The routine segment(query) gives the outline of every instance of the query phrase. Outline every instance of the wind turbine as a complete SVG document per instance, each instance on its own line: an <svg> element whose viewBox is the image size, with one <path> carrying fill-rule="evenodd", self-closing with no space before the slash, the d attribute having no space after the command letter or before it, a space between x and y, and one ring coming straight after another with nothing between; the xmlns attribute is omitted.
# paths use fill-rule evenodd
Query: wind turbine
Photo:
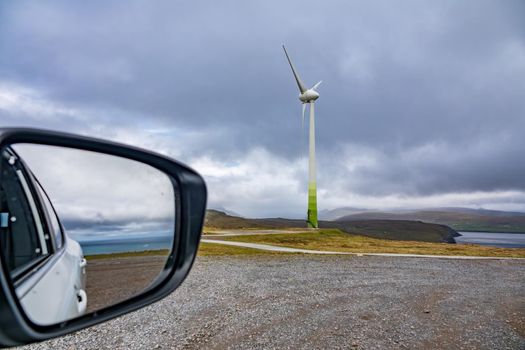
<svg viewBox="0 0 525 350"><path fill-rule="evenodd" d="M315 119L314 102L319 98L319 94L316 90L321 83L321 80L309 89L307 89L298 74L290 58L284 45L283 46L284 51L298 86L300 92L299 99L302 103L302 122L304 123L306 104L309 104L310 108L309 123L309 169L308 192L307 224L309 228L318 228L317 203L316 171L315 148Z"/></svg>

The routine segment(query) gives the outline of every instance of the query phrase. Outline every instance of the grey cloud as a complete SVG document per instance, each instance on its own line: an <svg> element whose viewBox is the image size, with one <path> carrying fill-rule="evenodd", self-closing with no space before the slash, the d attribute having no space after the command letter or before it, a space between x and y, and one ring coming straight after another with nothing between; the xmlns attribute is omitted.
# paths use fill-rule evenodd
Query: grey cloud
<svg viewBox="0 0 525 350"><path fill-rule="evenodd" d="M27 1L0 4L0 79L34 87L61 105L100 111L90 115L90 120L73 122L75 130L88 128L92 124L122 126L136 124L138 129L146 125L174 126L186 130L205 130L201 137L192 138L184 153L187 157L206 153L225 163L238 159L250 149L260 147L291 161L305 154L305 134L300 131L300 107L294 82L280 47L285 42L303 78L310 85L322 79L321 96L317 104L320 182L347 181L346 187L360 193L378 194L403 193L424 195L450 191L456 192L525 189L525 164L522 160L525 140L521 135L525 127L525 27L522 16L525 6L521 1L496 2L486 1L446 1L424 4L414 1L391 3L334 1L321 3L313 2L226 1L203 4L164 1L155 3L138 1L125 3L104 1L82 2L57 1L52 4ZM346 171L341 151L347 145L371 151L377 162ZM0 120L9 125L25 117L24 123L68 129L63 121L27 121L29 117L0 114ZM167 133L165 145L169 147L172 134Z"/></svg>
<svg viewBox="0 0 525 350"><path fill-rule="evenodd" d="M523 163L515 161L523 155L523 149L515 147L522 141L504 134L493 134L490 139L473 142L469 141L459 141L453 145L443 142L433 142L423 146L414 148L405 148L383 152L377 150L348 146L344 149L339 149L336 156L321 158L321 167L320 182L329 182L332 177L344 179L345 190L364 195L373 195L380 196L398 194L417 196L436 195L442 193L465 193L479 191L522 191L525 187Z"/></svg>

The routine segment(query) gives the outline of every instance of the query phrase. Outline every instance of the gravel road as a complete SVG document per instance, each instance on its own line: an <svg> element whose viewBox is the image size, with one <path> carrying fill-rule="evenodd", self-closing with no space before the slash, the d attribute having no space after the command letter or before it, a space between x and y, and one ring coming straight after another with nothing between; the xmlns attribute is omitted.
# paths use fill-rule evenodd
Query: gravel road
<svg viewBox="0 0 525 350"><path fill-rule="evenodd" d="M185 283L177 291L159 303L107 323L61 338L19 349L182 349L200 348L267 349L300 348L385 349L525 349L525 261L449 260L423 258L281 255L250 257L200 257Z"/></svg>
<svg viewBox="0 0 525 350"><path fill-rule="evenodd" d="M144 291L157 277L165 265L166 261L166 256L145 256L123 257L110 257L89 260L86 267L87 284L86 289L88 299L87 312L92 312L128 299Z"/></svg>

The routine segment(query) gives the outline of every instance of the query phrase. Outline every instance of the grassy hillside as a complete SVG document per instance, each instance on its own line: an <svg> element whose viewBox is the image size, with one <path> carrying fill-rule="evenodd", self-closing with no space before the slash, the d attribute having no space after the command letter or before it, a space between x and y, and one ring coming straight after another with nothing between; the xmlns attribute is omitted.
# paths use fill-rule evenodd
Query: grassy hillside
<svg viewBox="0 0 525 350"><path fill-rule="evenodd" d="M496 232L525 232L525 215L518 213L511 213L486 211L466 210L449 211L429 210L397 213L381 212L367 212L352 214L339 218L336 222L349 222L367 220L413 220L431 223L446 225L458 231L473 231Z"/></svg>
<svg viewBox="0 0 525 350"><path fill-rule="evenodd" d="M323 230L289 234L252 235L229 237L219 237L214 239L222 240L272 245L313 250L364 253L383 253L441 255L482 256L505 257L516 257L525 258L525 249L519 248L507 249L464 244L444 244L415 241L394 241L344 233L337 229L321 229ZM201 254L206 255L226 255L231 253L222 254L222 247L215 247L215 251L208 251L213 244L208 244ZM235 252L231 254L240 255L250 254L249 250Z"/></svg>
<svg viewBox="0 0 525 350"><path fill-rule="evenodd" d="M409 241L438 242L445 242L454 243L453 238L459 234L449 227L444 225L425 223L420 221L398 220L356 220L345 222L324 222L322 227L331 228L338 228L344 232L382 239Z"/></svg>
<svg viewBox="0 0 525 350"><path fill-rule="evenodd" d="M291 228L297 227L298 228L305 228L305 221L301 220L294 220L279 218L250 219L234 216L232 216L220 211L211 209L213 210L207 210L205 221L205 230L208 229L268 229Z"/></svg>
<svg viewBox="0 0 525 350"><path fill-rule="evenodd" d="M320 228L336 228L346 232L371 237L394 240L408 240L430 242L454 242L450 239L458 233L446 226L407 220L363 220L359 221L346 222L334 221L319 221ZM232 229L264 229L305 228L305 221L301 220L293 220L280 218L250 219L233 216L228 215L222 212L214 210L208 210L205 223L205 230Z"/></svg>

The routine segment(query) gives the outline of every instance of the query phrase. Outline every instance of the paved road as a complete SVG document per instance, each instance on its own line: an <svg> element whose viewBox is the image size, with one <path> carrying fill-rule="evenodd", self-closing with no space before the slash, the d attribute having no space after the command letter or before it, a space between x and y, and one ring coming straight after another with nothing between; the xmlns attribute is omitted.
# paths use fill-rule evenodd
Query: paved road
<svg viewBox="0 0 525 350"><path fill-rule="evenodd" d="M402 257L429 258L449 259L472 260L525 260L525 258L493 257L462 256L431 255L415 254L378 253L362 253L346 252L328 251L312 250L296 248L292 248L272 245L241 242L216 240L212 239L201 239L201 242L234 246L243 247L267 251L290 253L295 253L323 255L343 255L366 256Z"/></svg>
<svg viewBox="0 0 525 350"><path fill-rule="evenodd" d="M339 348L346 349L525 349L525 262L516 260L455 260L372 257L297 255L247 257L200 257L185 283L175 293L158 303L123 317L67 337L32 346L27 349L192 349L199 348L222 349L284 349L288 348L311 349Z"/></svg>

